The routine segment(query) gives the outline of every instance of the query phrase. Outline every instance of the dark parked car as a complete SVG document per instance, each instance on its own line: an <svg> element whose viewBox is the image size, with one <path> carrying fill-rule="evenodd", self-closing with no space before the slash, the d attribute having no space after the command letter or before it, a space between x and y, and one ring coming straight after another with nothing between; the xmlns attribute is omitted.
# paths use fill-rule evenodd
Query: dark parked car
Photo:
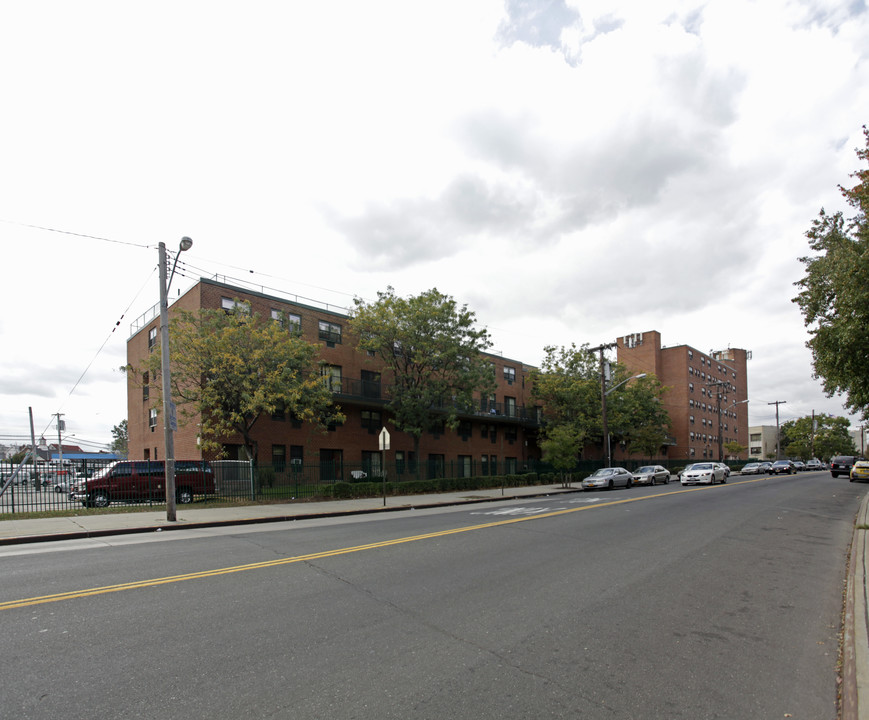
<svg viewBox="0 0 869 720"><path fill-rule="evenodd" d="M831 459L830 464L830 469L832 477L836 478L840 475L850 475L850 472L856 460L856 456L836 456Z"/></svg>
<svg viewBox="0 0 869 720"><path fill-rule="evenodd" d="M93 478L77 482L71 495L72 499L79 501L86 507L107 507L111 502L159 501L165 498L165 467L163 461L116 461L97 473ZM183 504L192 503L194 495L213 494L215 489L213 472L209 462L178 460L175 465L176 502Z"/></svg>
<svg viewBox="0 0 869 720"><path fill-rule="evenodd" d="M793 462L789 460L778 460L773 463L769 471L771 474L796 474L797 470Z"/></svg>

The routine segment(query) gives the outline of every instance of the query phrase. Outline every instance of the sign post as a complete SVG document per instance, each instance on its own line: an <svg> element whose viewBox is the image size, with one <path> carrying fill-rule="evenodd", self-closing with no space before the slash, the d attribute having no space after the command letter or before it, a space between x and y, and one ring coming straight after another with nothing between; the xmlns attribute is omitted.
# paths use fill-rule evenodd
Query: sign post
<svg viewBox="0 0 869 720"><path fill-rule="evenodd" d="M385 426L381 430L379 437L379 449L381 452L381 469L382 479L383 501L384 508L386 505L386 474L385 451L390 449L390 435Z"/></svg>

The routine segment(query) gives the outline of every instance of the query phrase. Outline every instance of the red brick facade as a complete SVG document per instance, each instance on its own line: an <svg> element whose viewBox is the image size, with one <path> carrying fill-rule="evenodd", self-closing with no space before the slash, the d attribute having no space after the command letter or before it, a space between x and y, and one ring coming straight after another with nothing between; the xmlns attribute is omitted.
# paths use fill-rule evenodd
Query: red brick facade
<svg viewBox="0 0 869 720"><path fill-rule="evenodd" d="M719 436L722 446L733 440L748 448L747 367L748 352L739 348L706 353L685 345L662 348L660 332L650 331L618 338L617 359L633 373L654 374L668 390L662 398L672 423L671 432L676 444L667 447L666 457L673 460L697 461L705 459L719 459ZM739 459L747 459L747 450L739 455ZM723 458L730 455L723 449Z"/></svg>
<svg viewBox="0 0 869 720"><path fill-rule="evenodd" d="M180 309L218 308L237 299L250 305L252 311L268 318L277 310L293 322L298 317L303 338L320 346L320 359L339 369L341 382L336 384L336 402L347 417L344 424L324 433L309 425L295 423L290 419L261 417L254 426L260 464L300 461L304 464L334 462L345 468L379 466L378 439L382 427L386 426L392 438L386 464L414 461L458 466L461 474L518 471L530 460L538 459L537 432L539 417L530 400L530 375L532 367L489 353L486 357L494 364L498 385L494 399L481 400L473 413L463 417L459 431L448 430L438 435L424 433L420 441L419 458L413 458L414 438L395 429L387 415L376 382L372 384L370 373L381 372L374 359L357 350L347 314L210 280L202 279L170 307L170 315ZM131 376L128 385L129 458L164 458L163 421L160 409L159 378L151 378L148 391L139 378ZM149 351L149 335L159 340L159 316L144 324L128 341L128 364L141 368ZM175 457L189 459L203 458L197 443L198 430L195 419L185 421L179 412L179 428L175 435ZM231 453L238 451L239 438L226 438ZM390 379L384 374L379 383L388 388Z"/></svg>

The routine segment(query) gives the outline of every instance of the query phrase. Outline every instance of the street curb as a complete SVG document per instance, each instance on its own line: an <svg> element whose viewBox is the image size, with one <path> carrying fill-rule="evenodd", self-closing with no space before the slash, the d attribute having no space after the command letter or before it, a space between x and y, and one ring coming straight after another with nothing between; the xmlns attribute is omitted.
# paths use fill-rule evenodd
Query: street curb
<svg viewBox="0 0 869 720"><path fill-rule="evenodd" d="M108 529L102 530L84 530L72 532L0 538L0 546L17 545L45 542L95 538L119 535L127 535L229 526L239 526L327 518L332 518L412 510L420 510L453 506L479 504L487 502L516 500L582 492L581 489L566 488L556 492L549 490L541 493L461 499L422 504L409 503L402 505L320 512L298 513L283 515L185 523Z"/></svg>
<svg viewBox="0 0 869 720"><path fill-rule="evenodd" d="M843 635L843 656L841 700L842 720L861 720L860 695L869 699L869 632L867 585L867 545L869 533L858 526L869 524L869 493L862 500L856 517L847 577Z"/></svg>

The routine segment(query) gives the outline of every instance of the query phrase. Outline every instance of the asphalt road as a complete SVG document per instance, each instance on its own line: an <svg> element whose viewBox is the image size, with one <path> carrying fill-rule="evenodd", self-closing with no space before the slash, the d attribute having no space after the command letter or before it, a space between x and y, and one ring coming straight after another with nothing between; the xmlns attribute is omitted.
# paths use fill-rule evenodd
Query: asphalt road
<svg viewBox="0 0 869 720"><path fill-rule="evenodd" d="M0 554L0 718L381 718L611 718L664 719L835 718L837 643L848 545L858 504L867 487L819 472L792 476L732 479L727 485L686 489L673 485L347 519L61 543L57 546L4 548Z"/></svg>

